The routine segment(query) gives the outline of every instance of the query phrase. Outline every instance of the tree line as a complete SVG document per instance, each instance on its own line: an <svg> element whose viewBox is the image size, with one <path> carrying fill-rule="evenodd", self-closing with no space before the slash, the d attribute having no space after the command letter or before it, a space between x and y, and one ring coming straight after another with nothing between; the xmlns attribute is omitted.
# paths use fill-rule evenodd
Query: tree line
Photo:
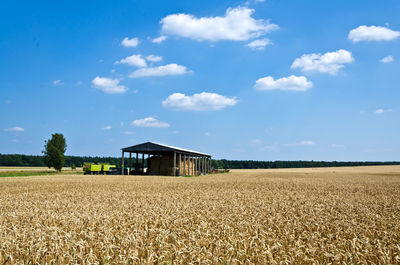
<svg viewBox="0 0 400 265"><path fill-rule="evenodd" d="M399 161L378 162L376 161L312 161L273 161L264 161L242 160L228 160L223 159L219 160L213 160L212 164L214 168L225 169L250 169L273 168L299 168L322 167L333 167L356 166L361 166L384 165L400 165Z"/></svg>
<svg viewBox="0 0 400 265"><path fill-rule="evenodd" d="M218 160L212 159L212 165L214 168L225 169L250 169L273 168L298 168L321 167L332 167L355 166L389 165L400 165L399 161L379 162L369 161L365 162L357 161L350 161L346 162L340 161L264 161L242 160L230 160L222 159ZM35 166L43 167L47 166L45 160L45 156L16 154L0 154L0 166L26 166L37 167ZM121 158L116 157L82 156L65 156L64 167L70 167L74 165L78 167L82 166L84 162L103 163L107 163L115 165L120 168L121 166ZM128 165L128 158L125 158L125 165ZM132 158L132 164L135 165L135 158ZM141 159L139 159L139 163L141 163Z"/></svg>

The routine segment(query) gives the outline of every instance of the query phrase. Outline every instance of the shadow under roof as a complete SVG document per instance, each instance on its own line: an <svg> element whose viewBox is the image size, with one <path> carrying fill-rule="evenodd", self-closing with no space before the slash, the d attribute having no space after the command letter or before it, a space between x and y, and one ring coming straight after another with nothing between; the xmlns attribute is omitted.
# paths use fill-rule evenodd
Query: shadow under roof
<svg viewBox="0 0 400 265"><path fill-rule="evenodd" d="M199 152L191 150L176 147L162 144L159 143L148 142L124 148L120 149L124 152L138 153L149 154L155 154L153 155L159 154L161 155L175 153L173 152L189 155L194 155L198 156L211 157L211 155L209 154Z"/></svg>

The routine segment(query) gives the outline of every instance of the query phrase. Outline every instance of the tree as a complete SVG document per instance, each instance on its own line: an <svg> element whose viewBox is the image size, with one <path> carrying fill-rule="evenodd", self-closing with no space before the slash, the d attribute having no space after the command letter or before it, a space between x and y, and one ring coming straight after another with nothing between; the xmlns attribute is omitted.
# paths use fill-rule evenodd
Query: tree
<svg viewBox="0 0 400 265"><path fill-rule="evenodd" d="M57 170L60 171L64 165L65 159L64 154L66 150L67 145L66 144L66 140L62 134L54 133L56 134L52 134L52 138L49 140L45 141L45 150L43 151L45 164L50 168L53 167Z"/></svg>

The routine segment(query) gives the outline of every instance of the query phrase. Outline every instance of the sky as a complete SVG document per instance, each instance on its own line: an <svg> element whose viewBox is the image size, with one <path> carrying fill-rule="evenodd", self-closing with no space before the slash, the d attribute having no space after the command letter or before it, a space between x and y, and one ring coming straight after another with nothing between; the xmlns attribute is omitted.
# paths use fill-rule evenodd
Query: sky
<svg viewBox="0 0 400 265"><path fill-rule="evenodd" d="M267 160L392 161L400 159L400 84L400 2L396 0L380 1L284 1L272 0L224 1L126 1L5 1L0 6L0 154L41 154L45 141L54 133L63 133L67 141L67 155L121 156L121 148L149 141L157 142L212 154L216 159Z"/></svg>

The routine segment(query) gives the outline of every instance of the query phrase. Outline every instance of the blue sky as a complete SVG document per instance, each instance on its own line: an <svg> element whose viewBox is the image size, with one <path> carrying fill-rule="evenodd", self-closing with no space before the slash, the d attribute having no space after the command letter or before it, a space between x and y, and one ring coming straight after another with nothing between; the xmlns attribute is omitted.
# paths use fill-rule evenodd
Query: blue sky
<svg viewBox="0 0 400 265"><path fill-rule="evenodd" d="M0 10L0 153L40 154L46 139L56 132L66 135L68 155L120 156L120 148L148 141L154 141L210 153L216 158L268 160L400 160L399 122L400 76L400 1L280 1L276 0L222 1L147 1L140 1L15 1L1 1Z"/></svg>

